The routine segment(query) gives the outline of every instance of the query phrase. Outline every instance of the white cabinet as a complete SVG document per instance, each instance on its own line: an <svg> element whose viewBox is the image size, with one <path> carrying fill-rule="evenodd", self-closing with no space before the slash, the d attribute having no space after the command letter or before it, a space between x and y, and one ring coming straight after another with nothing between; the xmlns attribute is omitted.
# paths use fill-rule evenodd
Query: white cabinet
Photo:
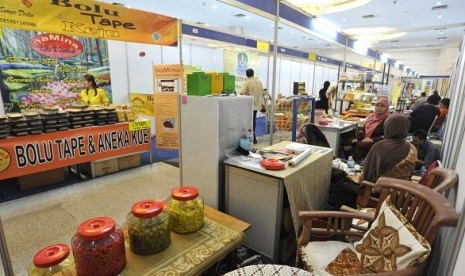
<svg viewBox="0 0 465 276"><path fill-rule="evenodd" d="M252 121L253 97L247 96L207 97L187 96L187 101L181 101L181 133L180 160L182 185L192 185L198 187L199 193L204 199L206 204L220 210L224 210L224 172L223 161L226 157L226 153L238 147L240 138L247 134L247 130L252 128Z"/></svg>

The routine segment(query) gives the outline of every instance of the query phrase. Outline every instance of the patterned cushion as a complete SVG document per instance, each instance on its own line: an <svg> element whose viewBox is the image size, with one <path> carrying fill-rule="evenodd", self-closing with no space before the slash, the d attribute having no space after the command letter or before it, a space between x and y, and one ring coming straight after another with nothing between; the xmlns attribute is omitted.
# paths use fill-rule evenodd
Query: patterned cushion
<svg viewBox="0 0 465 276"><path fill-rule="evenodd" d="M353 250L349 248L345 248L336 258L336 259L327 266L325 270L329 273L333 275L338 276L358 274L363 274L369 272L362 267L357 255Z"/></svg>
<svg viewBox="0 0 465 276"><path fill-rule="evenodd" d="M332 272L338 270L345 269L338 265L340 262L340 260L346 258L346 259L351 258L344 254L340 256L341 252L347 252L347 250L354 251L352 244L346 242L334 241L326 241L322 242L311 242L301 248L302 256L302 260L305 264L309 271L314 273L316 275L322 276L326 276L333 275ZM328 267L329 271L326 271Z"/></svg>
<svg viewBox="0 0 465 276"><path fill-rule="evenodd" d="M354 247L363 267L374 272L395 271L425 261L428 256L431 249L429 244L399 212L390 202L390 196L383 202L378 216L372 225L370 229L359 242L354 243Z"/></svg>

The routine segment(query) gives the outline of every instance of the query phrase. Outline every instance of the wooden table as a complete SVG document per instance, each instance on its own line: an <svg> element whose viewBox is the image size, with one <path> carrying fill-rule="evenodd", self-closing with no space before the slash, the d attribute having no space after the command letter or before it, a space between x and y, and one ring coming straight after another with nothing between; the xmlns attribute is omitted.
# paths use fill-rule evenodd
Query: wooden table
<svg viewBox="0 0 465 276"><path fill-rule="evenodd" d="M250 224L218 211L205 205L205 224L203 228L196 233L186 234L178 234L171 232L171 243L169 247L163 251L157 254L148 256L139 256L131 252L128 243L126 243L126 252L127 264L125 268L119 275L125 275L129 276L140 275L199 275L210 267L224 258L244 241L245 237L243 232L249 228ZM76 275L74 267L71 267L65 276L72 276Z"/></svg>

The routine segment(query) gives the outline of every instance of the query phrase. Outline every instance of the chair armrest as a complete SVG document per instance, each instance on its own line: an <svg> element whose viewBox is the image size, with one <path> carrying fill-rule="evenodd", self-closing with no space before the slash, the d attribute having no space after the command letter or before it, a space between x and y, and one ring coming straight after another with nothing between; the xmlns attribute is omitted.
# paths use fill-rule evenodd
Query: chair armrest
<svg viewBox="0 0 465 276"><path fill-rule="evenodd" d="M364 188L364 192L363 197L361 202L359 203L360 207L365 208L367 205L370 199L374 199L375 198L371 198L372 191L375 189L376 185L377 184L364 180L360 183L361 186L365 186Z"/></svg>
<svg viewBox="0 0 465 276"><path fill-rule="evenodd" d="M365 232L361 231L354 232L350 230L352 226L352 219L368 219L371 217L366 214L361 214L337 211L300 211L298 214L303 223L302 226L302 231L298 239L298 244L299 246L307 244L309 242L311 234L319 235L332 236L336 235L339 236L351 236L361 238ZM323 221L325 225L324 227L313 227L313 221Z"/></svg>
<svg viewBox="0 0 465 276"><path fill-rule="evenodd" d="M359 210L349 207L345 205L343 205L342 207L341 205L340 211L354 213L366 217L362 220L372 221L374 220L374 216L370 215L366 213L362 212Z"/></svg>

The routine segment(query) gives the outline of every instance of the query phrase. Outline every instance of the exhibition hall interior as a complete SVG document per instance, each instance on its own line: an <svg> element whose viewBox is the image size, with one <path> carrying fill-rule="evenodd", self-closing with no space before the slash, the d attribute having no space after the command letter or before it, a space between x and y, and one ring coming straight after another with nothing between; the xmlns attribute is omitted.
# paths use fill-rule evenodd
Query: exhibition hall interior
<svg viewBox="0 0 465 276"><path fill-rule="evenodd" d="M0 9L0 275L56 276L167 275L433 275L457 276L465 274L459 260L465 258L465 188L459 182L465 175L465 120L462 111L465 106L465 25L464 0L123 0L81 1L3 0Z"/></svg>

